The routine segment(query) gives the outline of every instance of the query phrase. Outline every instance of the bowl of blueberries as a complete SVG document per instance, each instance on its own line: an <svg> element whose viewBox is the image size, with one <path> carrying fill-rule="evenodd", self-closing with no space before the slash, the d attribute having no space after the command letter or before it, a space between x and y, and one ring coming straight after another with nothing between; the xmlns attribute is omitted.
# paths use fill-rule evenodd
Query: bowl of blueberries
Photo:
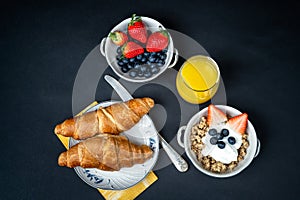
<svg viewBox="0 0 300 200"><path fill-rule="evenodd" d="M132 82L145 82L153 80L161 74L167 69L175 66L178 60L178 51L174 47L172 38L168 31L164 28L162 24L155 20L148 17L137 16L133 13L132 17L125 20L120 23L112 29L107 37L103 38L100 44L100 52L106 59L108 64L117 75L125 80Z"/></svg>

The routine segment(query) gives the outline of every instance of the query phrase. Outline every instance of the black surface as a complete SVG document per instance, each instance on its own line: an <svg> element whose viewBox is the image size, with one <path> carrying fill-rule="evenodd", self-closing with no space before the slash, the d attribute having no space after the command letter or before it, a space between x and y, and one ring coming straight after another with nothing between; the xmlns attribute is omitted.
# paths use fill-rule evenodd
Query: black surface
<svg viewBox="0 0 300 200"><path fill-rule="evenodd" d="M189 35L205 47L210 54L219 64L226 88L228 104L248 113L262 143L261 153L247 169L237 176L227 179L214 179L199 172L190 164L190 170L184 174L178 173L172 165L156 172L160 179L137 198L142 199L222 199L298 199L300 180L299 163L299 104L299 30L299 3L284 1L280 3L241 2L199 1L165 1L84 1L80 2L70 1L19 2L13 1L1 3L0 19L1 99L1 164L0 199L102 199L101 195L94 189L83 183L71 169L57 167L57 155L65 149L52 132L56 123L72 115L72 90L77 71L86 55L93 49L115 24L135 12L139 14L155 18L167 27ZM96 98L109 98L110 92L106 91Z"/></svg>

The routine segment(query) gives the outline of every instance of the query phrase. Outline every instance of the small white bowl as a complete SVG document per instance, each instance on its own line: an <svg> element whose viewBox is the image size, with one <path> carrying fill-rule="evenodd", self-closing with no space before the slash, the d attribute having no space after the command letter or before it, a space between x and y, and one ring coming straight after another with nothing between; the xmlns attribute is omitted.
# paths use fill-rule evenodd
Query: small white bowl
<svg viewBox="0 0 300 200"><path fill-rule="evenodd" d="M208 108L206 107L192 117L188 123L187 126L183 126L179 128L177 135L177 140L180 146L184 148L187 155L195 167L203 173L213 177L222 178L230 177L236 175L246 168L259 153L260 149L260 142L256 135L255 129L250 121L248 119L248 123L246 131L248 133L248 137L249 147L247 148L247 152L243 160L239 162L237 166L231 171L227 171L224 173L215 173L211 171L204 169L201 163L197 159L195 153L191 149L191 141L190 139L192 127L200 121L201 117L207 116L207 112ZM242 113L236 109L229 106L221 105L217 105L215 106L225 113L230 116L236 116ZM183 141L181 140L183 136Z"/></svg>
<svg viewBox="0 0 300 200"><path fill-rule="evenodd" d="M133 82L146 82L154 79L164 72L167 68L172 68L177 63L178 59L178 50L174 48L173 43L173 41L171 36L169 33L169 43L167 49L167 56L165 62L165 64L161 67L159 72L148 78L142 77L136 77L134 78L130 77L128 73L123 73L117 63L116 57L117 53L116 51L117 51L118 46L113 43L109 38L108 36L102 39L101 43L100 44L100 51L103 56L106 57L107 62L114 72L120 77L128 81ZM162 24L155 20L151 18L142 16L141 18L151 32L157 31L161 29L165 30L164 26ZM131 18L129 18L124 20L113 28L110 32L113 32L118 30L121 31L127 32L127 28L129 21L130 23ZM171 62L173 58L174 56L174 59L172 63Z"/></svg>

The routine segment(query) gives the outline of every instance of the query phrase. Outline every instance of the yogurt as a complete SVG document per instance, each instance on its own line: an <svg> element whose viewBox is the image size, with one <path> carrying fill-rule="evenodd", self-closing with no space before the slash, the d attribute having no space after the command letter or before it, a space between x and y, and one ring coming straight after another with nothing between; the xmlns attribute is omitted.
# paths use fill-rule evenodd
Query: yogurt
<svg viewBox="0 0 300 200"><path fill-rule="evenodd" d="M217 161L219 161L225 164L229 164L233 161L237 161L238 153L238 149L241 147L242 143L242 136L241 134L236 132L230 128L230 127L223 123L224 124L214 125L209 128L212 129L216 129L218 133L220 133L222 129L226 129L229 131L229 135L218 141L222 141L225 143L225 147L223 149L219 148L217 144L211 144L210 139L215 136L212 136L207 133L202 139L202 141L205 145L205 146L201 152L203 156L208 156L208 155L215 159ZM236 141L233 145L228 142L228 137L234 137Z"/></svg>

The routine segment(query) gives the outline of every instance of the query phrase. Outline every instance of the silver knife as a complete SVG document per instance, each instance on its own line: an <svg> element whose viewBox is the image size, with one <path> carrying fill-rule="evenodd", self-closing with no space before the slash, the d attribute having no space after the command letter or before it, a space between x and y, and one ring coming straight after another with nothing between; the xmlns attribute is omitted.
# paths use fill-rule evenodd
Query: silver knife
<svg viewBox="0 0 300 200"><path fill-rule="evenodd" d="M155 129L158 136L160 140L161 144L163 148L174 165L177 169L178 171L183 172L187 171L188 169L188 165L186 161L173 149L157 131L156 129ZM127 101L133 98L129 92L115 79L112 77L108 75L105 75L104 79L108 82L120 97L123 101ZM145 115L143 118L148 121L154 126L154 124L151 119L148 115Z"/></svg>

